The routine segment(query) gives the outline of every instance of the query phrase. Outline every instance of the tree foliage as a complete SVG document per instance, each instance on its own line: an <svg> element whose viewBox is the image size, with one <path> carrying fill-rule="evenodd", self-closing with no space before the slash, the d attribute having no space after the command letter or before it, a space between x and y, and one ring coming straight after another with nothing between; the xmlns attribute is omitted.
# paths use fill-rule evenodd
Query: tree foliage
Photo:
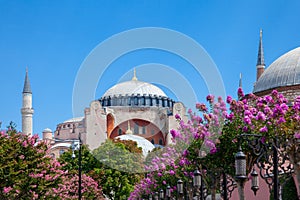
<svg viewBox="0 0 300 200"><path fill-rule="evenodd" d="M142 174L138 174L142 171L142 164L143 160L142 153L142 149L138 148L136 142L131 141L113 140L108 140L98 148L93 151L93 154L97 160L101 161L102 167L96 171L95 170L96 174L101 174L100 184L102 187L104 193L108 198L113 199L128 199L130 192L132 192L135 184L142 178Z"/></svg>
<svg viewBox="0 0 300 200"><path fill-rule="evenodd" d="M13 123L11 123L7 132L1 132L0 137L0 199L7 200L15 200L20 199L24 200L45 199L51 199L58 200L65 199L70 200L78 198L78 186L76 187L76 182L77 176L66 170L63 170L60 163L47 154L48 147L44 142L38 141L38 136L36 135L31 137L17 132ZM95 181L91 177L83 176L83 183L82 192L84 198L93 199L103 199L101 189Z"/></svg>

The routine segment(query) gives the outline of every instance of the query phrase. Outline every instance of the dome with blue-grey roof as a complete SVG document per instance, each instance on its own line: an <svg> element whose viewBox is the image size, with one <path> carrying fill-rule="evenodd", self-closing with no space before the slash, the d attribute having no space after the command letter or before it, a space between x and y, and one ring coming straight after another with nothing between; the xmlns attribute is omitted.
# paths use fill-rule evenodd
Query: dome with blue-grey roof
<svg viewBox="0 0 300 200"><path fill-rule="evenodd" d="M272 89L276 89L276 88L288 86L299 85L300 83L300 47L298 47L288 52L280 57L271 64L263 73L257 81L254 87L253 93L254 91L254 93Z"/></svg>

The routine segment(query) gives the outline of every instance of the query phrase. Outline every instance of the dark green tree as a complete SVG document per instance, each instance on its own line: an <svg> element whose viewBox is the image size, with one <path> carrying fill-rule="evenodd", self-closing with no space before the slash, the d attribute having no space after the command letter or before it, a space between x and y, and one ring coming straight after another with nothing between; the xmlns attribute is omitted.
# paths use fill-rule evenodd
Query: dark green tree
<svg viewBox="0 0 300 200"><path fill-rule="evenodd" d="M104 165L95 174L101 174L100 184L102 187L103 192L108 198L113 199L128 199L129 195L133 191L135 183L139 182L143 176L142 171L143 164L142 149L138 148L136 142L130 141L112 140L108 140L98 148L93 151L93 155Z"/></svg>

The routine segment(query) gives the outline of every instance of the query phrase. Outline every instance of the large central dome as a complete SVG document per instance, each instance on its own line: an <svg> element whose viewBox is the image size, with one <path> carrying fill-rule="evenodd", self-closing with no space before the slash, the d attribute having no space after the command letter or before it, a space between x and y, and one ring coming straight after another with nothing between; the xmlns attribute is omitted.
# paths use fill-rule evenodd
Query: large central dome
<svg viewBox="0 0 300 200"><path fill-rule="evenodd" d="M147 96L152 95L152 96L156 95L157 96L166 97L166 95L161 89L154 85L149 83L136 80L130 80L132 81L128 81L120 83L112 87L108 90L107 90L103 96L103 97L123 96L129 95L130 96L135 95L133 96L139 95L143 95Z"/></svg>
<svg viewBox="0 0 300 200"><path fill-rule="evenodd" d="M264 72L255 84L253 92L258 92L285 86L289 86L296 85L300 84L300 47L297 48L292 50L288 52L280 57L269 66Z"/></svg>
<svg viewBox="0 0 300 200"><path fill-rule="evenodd" d="M173 107L174 101L167 96L161 89L154 85L143 81L138 81L135 74L135 69L134 71L134 75L131 81L128 81L117 84L106 91L103 96L99 100L102 106L132 106L136 107L145 106L172 107Z"/></svg>

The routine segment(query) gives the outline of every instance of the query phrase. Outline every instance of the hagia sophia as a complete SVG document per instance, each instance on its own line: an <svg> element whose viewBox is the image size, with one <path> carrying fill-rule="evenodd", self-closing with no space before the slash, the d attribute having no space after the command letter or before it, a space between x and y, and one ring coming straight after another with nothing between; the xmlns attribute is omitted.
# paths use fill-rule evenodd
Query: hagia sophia
<svg viewBox="0 0 300 200"><path fill-rule="evenodd" d="M99 99L91 101L90 105L82 111L83 115L82 117L70 119L58 124L54 133L47 127L43 132L43 139L51 141L53 156L58 156L70 147L70 143L60 141L70 139L78 139L80 133L83 144L87 144L91 150L97 148L108 138L113 138L124 135L134 135L144 138L155 146L164 146L171 143L170 130L178 126L175 116L177 113L186 118L186 110L184 102L178 102L168 97L162 89L152 84L138 80L135 69L132 80L117 84L106 91ZM260 31L258 54L256 69L257 73L256 81L254 84L253 93L259 96L270 94L273 89L277 90L282 93L290 100L300 95L300 47L291 50L281 56L268 67L265 66L264 53L262 37L262 31ZM22 132L28 134L32 134L32 121L34 111L32 108L32 94L28 74L26 71L23 93L23 106L21 110L22 116Z"/></svg>

